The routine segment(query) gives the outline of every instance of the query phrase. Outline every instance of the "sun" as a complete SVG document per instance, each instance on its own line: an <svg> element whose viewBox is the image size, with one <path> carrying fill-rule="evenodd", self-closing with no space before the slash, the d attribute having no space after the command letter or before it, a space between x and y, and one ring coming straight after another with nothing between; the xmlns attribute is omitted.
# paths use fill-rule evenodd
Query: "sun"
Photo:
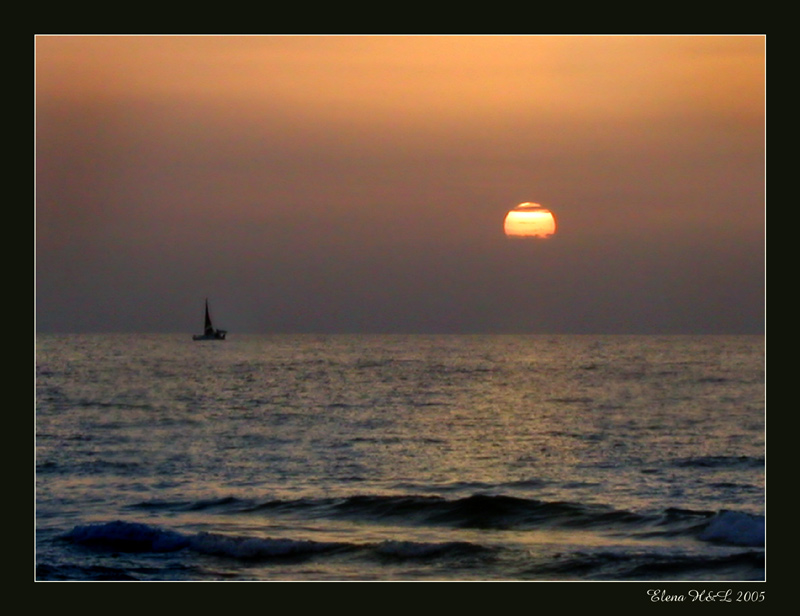
<svg viewBox="0 0 800 616"><path fill-rule="evenodd" d="M556 233L556 223L555 218L551 211L536 203L526 202L517 206L508 212L504 221L504 231L507 237L520 238L530 237L535 238L548 238Z"/></svg>

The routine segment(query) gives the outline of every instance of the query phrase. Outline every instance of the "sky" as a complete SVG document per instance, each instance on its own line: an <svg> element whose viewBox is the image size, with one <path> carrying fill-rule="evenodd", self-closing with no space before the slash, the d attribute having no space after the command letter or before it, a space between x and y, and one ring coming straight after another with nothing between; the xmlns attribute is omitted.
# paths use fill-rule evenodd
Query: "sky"
<svg viewBox="0 0 800 616"><path fill-rule="evenodd" d="M204 299L209 299L216 326L238 333L346 333L763 334L765 313L765 36L35 36L35 323L39 332L201 332ZM541 204L556 216L557 232L549 238L507 238L502 230L505 214L523 201Z"/></svg>

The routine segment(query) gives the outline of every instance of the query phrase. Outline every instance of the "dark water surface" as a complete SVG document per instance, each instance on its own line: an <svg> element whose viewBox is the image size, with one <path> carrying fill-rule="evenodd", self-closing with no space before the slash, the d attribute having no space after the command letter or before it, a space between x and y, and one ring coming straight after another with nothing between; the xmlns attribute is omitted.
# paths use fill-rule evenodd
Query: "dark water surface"
<svg viewBox="0 0 800 616"><path fill-rule="evenodd" d="M761 336L232 336L225 342L193 342L188 335L39 335L36 352L36 575L38 580L764 580L765 439L764 340Z"/></svg>

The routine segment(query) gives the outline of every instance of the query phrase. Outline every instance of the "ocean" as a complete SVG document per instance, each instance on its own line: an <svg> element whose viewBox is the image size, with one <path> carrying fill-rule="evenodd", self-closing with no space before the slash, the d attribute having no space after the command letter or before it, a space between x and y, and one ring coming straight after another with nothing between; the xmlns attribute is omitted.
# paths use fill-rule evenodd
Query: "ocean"
<svg viewBox="0 0 800 616"><path fill-rule="evenodd" d="M192 341L191 335L36 335L35 344L35 581L648 581L752 582L765 580L765 342L763 336L338 335L230 335L226 341Z"/></svg>

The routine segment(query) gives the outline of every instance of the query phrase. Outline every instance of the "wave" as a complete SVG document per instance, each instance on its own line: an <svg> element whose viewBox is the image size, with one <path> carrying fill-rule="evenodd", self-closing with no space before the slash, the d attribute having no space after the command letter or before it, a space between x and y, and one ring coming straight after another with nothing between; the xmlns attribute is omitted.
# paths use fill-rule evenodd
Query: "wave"
<svg viewBox="0 0 800 616"><path fill-rule="evenodd" d="M37 564L37 580L246 579L249 571L259 571L253 579L390 579L407 577L409 565L419 577L433 579L627 580L764 579L764 550L742 546L740 539L751 534L756 521L736 512L722 512L711 517L705 527L709 540L740 543L734 550L710 552L633 542L577 545L554 552L546 547L540 550L532 544L502 544L495 533L487 544L471 540L406 540L398 530L398 538L360 543L356 541L326 541L203 532L183 532L155 525L120 520L77 526L59 538L81 548L75 555L57 559L42 558ZM673 518L688 514L672 511ZM353 578L353 570L363 571Z"/></svg>
<svg viewBox="0 0 800 616"><path fill-rule="evenodd" d="M734 468L738 467L758 469L765 467L765 459L763 456L759 457L743 456L701 456L699 457L694 457L678 459L673 464L678 467L715 468L733 467Z"/></svg>
<svg viewBox="0 0 800 616"><path fill-rule="evenodd" d="M239 560L300 559L318 555L363 552L376 557L399 559L407 559L456 556L491 551L489 548L463 541L435 542L423 542L390 540L361 544L345 542L329 542L293 539L244 536L233 536L205 532L189 534L146 524L116 520L111 522L77 526L63 537L68 542L97 549L118 552L142 552L165 553L186 550L201 554L232 558Z"/></svg>
<svg viewBox="0 0 800 616"><path fill-rule="evenodd" d="M720 575L725 578L763 580L764 558L763 552L747 551L716 555L671 554L667 553L623 552L601 550L596 552L578 552L570 554L568 558L557 558L545 563L539 563L525 570L526 574L560 579L639 580L652 580L656 579L681 580L714 579Z"/></svg>
<svg viewBox="0 0 800 616"><path fill-rule="evenodd" d="M698 538L705 541L730 545L753 547L761 547L765 545L765 516L758 516L736 511L722 511L713 517L700 533Z"/></svg>
<svg viewBox="0 0 800 616"><path fill-rule="evenodd" d="M176 510L246 517L238 533L202 532L144 522L116 520L75 526L65 534L54 536L54 541L72 544L78 551L65 560L43 557L37 564L37 579L218 579L221 575L246 576L253 566L271 568L257 575L307 576L336 579L355 570L371 572L366 577L404 577L410 568L422 577L514 579L763 579L765 526L764 517L737 511L707 512L673 508L654 513L639 513L602 506L478 494L454 500L433 496L358 495L346 498L254 501L230 497L194 502L168 503L161 501L146 510L169 514ZM361 527L374 523L383 536L368 538L369 534L348 534L325 540L305 535L304 515L318 520L347 519ZM264 528L276 527L274 517L287 516L279 536L268 536L247 531L259 525L247 516L271 518ZM570 543L559 544L556 553L548 542L536 543L542 528L551 540L561 531ZM573 530L589 531L596 537L584 544ZM467 534L452 532L456 528L468 528ZM523 538L530 528L532 544ZM703 544L714 544L709 550L697 548ZM473 532L477 528L491 529L488 533ZM511 528L509 535L494 531ZM383 535L391 525L392 536Z"/></svg>
<svg viewBox="0 0 800 616"><path fill-rule="evenodd" d="M272 499L260 501L230 497L192 502L174 502L142 503L139 507L146 510L200 511L213 509L216 514L252 516L284 516L299 519L341 519L367 523L390 523L399 527L436 527L471 529L524 531L545 528L556 530L580 529L644 537L686 537L700 541L733 546L762 547L765 543L765 516L726 510L716 512L669 508L662 511L644 513L617 509L606 505L542 500L504 495L475 494L464 498L449 499L441 496L401 495L358 495L342 498L300 499L292 500Z"/></svg>

